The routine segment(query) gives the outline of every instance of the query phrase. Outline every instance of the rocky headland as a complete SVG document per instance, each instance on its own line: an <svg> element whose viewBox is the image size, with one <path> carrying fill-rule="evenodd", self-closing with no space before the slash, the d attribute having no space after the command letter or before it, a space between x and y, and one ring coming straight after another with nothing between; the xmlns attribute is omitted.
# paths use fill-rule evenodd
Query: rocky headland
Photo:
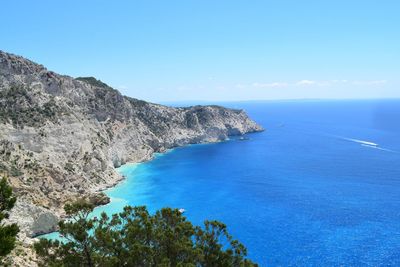
<svg viewBox="0 0 400 267"><path fill-rule="evenodd" d="M123 178L114 169L127 162L142 162L152 158L153 153L188 144L214 142L227 139L231 135L240 135L250 132L260 131L263 129L249 118L243 110L228 109L218 106L196 106L181 108L175 108L147 102L121 95L118 91L92 77L74 78L49 71L43 66L22 57L0 51L0 175L8 177L18 199L9 220L18 223L21 229L21 236L31 237L56 230L57 221L63 216L63 207L65 203L83 197L87 198L97 205L106 204L109 200L101 190L116 184Z"/></svg>

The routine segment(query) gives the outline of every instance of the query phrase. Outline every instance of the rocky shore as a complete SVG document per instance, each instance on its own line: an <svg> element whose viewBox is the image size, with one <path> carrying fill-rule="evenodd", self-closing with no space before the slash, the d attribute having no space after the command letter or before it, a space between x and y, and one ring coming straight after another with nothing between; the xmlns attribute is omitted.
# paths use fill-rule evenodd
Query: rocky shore
<svg viewBox="0 0 400 267"><path fill-rule="evenodd" d="M124 96L106 84L92 77L82 78L74 78L49 71L43 66L21 57L0 51L0 174L8 177L19 199L10 217L10 221L19 223L22 236L32 237L44 233L54 231L59 220L63 215L63 207L65 203L83 197L87 198L97 205L105 204L109 200L101 191L119 182L122 178L114 169L128 162L141 162L151 159L154 152L162 152L167 149L188 144L214 142L227 139L229 135L241 135L249 132L262 131L261 127L251 120L243 110L228 109L218 106L196 106L181 108L176 108L155 104Z"/></svg>

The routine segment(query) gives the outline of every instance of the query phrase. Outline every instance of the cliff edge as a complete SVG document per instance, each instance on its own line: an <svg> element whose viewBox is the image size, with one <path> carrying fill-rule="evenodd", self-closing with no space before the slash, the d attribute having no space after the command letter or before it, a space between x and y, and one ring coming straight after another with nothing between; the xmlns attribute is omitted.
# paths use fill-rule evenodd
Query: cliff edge
<svg viewBox="0 0 400 267"><path fill-rule="evenodd" d="M62 208L66 202L83 196L89 198L97 205L107 203L108 198L100 191L115 184L123 178L116 172L115 168L127 162L138 162L149 160L155 152L162 152L170 148L195 143L214 142L227 139L228 135L240 135L250 132L260 131L263 129L249 118L243 110L228 109L218 106L195 106L184 108L176 108L155 104L124 96L106 84L92 77L74 78L58 74L48 70L43 66L21 57L0 51L0 174L7 175L18 197L18 202L11 215L11 220L19 224L23 234L29 237L55 230L58 220L63 214Z"/></svg>

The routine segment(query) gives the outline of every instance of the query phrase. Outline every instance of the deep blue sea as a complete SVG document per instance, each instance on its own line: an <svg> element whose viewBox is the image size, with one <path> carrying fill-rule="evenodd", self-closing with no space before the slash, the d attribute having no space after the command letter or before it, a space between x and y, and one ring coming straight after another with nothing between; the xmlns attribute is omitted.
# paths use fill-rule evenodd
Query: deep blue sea
<svg viewBox="0 0 400 267"><path fill-rule="evenodd" d="M226 106L245 109L249 115L267 130L261 133L247 134L248 140L242 141L235 138L222 143L195 145L174 149L146 163L122 166L119 170L128 179L106 193L113 199L110 205L98 208L97 212L105 210L111 213L119 211L124 205L147 205L151 211L167 206L186 209L185 215L195 224L200 225L206 219L220 220L227 224L231 234L247 246L249 257L263 266L400 266L400 100L355 100L351 101L279 101L244 103L222 103Z"/></svg>

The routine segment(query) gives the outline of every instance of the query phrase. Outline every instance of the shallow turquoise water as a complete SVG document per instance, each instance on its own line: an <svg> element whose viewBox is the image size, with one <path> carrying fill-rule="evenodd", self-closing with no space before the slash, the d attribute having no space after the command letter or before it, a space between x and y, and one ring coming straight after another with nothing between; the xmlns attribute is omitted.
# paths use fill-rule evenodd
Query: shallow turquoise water
<svg viewBox="0 0 400 267"><path fill-rule="evenodd" d="M152 161L141 164L123 166L119 169L128 179L106 193L113 199L111 205L98 208L96 212L105 211L109 213L117 212L125 205L147 205L151 211L167 206L185 209L187 217L196 224L200 224L206 219L217 219L226 223L231 233L248 247L249 256L263 266L400 266L400 101L377 101L322 101L243 103L224 103L229 106L245 108L252 117L268 130L261 133L249 134L247 141L232 140L215 144L194 145L173 150L158 156Z"/></svg>

